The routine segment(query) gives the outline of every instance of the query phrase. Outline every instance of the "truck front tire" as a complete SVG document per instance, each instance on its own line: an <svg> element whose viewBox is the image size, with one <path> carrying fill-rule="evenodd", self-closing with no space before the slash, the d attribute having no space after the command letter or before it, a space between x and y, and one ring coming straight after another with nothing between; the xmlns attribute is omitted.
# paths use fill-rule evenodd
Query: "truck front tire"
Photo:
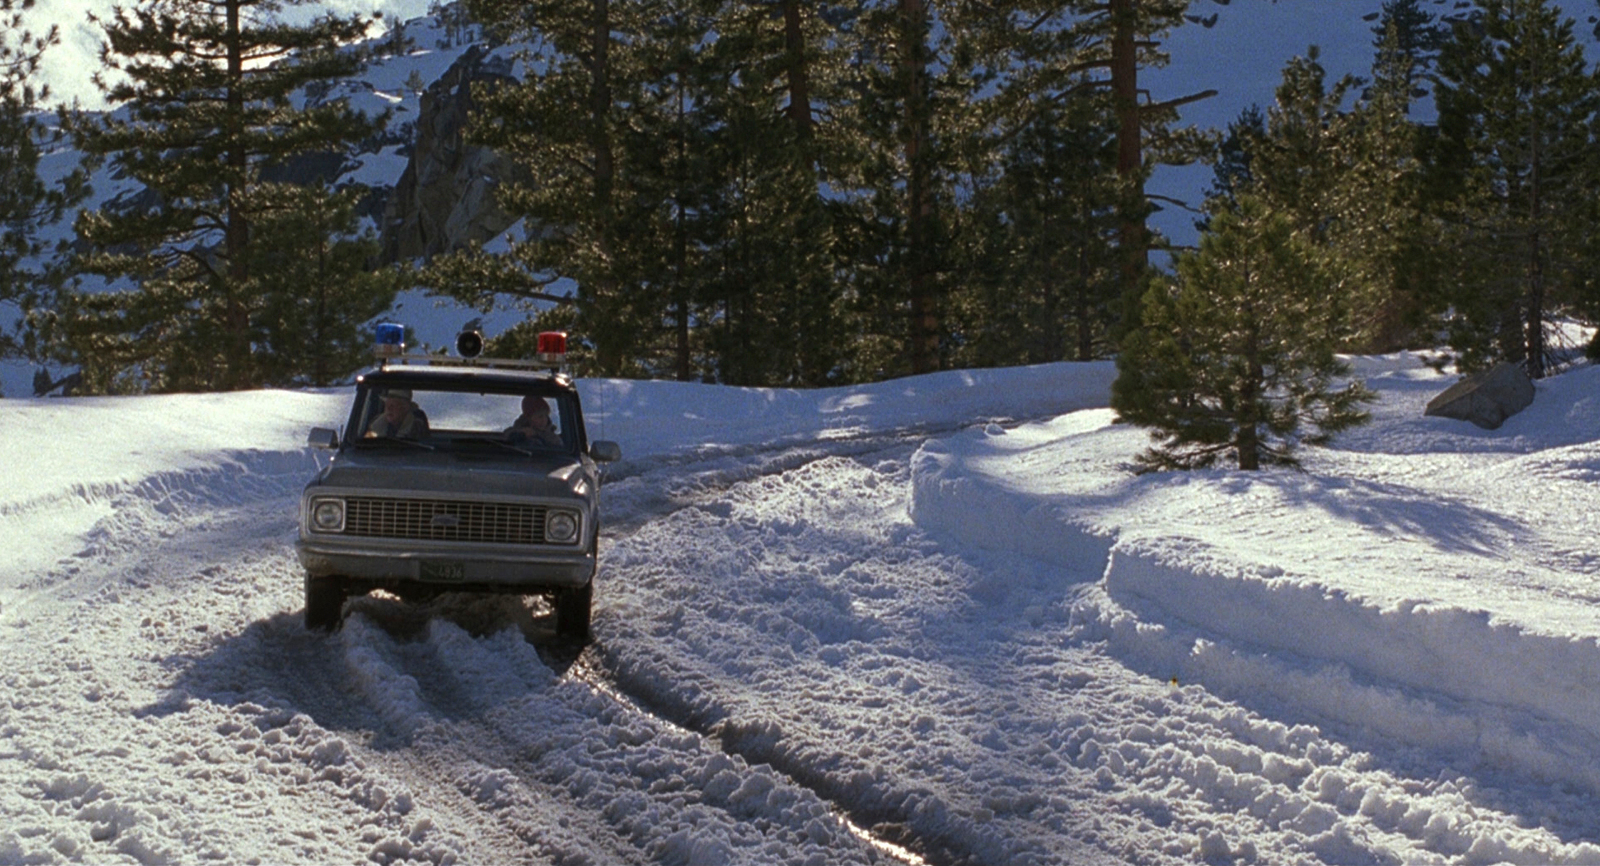
<svg viewBox="0 0 1600 866"><path fill-rule="evenodd" d="M346 595L346 590L342 579L335 577L314 578L307 574L304 581L305 599L304 623L307 629L313 631L331 632L339 627L342 617L342 610Z"/></svg>
<svg viewBox="0 0 1600 866"><path fill-rule="evenodd" d="M590 629L594 582L593 578L581 588L561 590L556 593L553 600L557 635L562 638L577 641L585 641L589 638Z"/></svg>

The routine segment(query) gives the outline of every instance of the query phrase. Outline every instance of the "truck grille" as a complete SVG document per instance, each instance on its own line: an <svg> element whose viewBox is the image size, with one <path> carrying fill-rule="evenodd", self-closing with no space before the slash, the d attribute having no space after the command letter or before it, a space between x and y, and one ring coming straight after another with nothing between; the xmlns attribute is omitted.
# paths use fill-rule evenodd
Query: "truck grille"
<svg viewBox="0 0 1600 866"><path fill-rule="evenodd" d="M436 541L478 542L496 544L543 544L546 507L512 503L350 497L346 499L345 535Z"/></svg>

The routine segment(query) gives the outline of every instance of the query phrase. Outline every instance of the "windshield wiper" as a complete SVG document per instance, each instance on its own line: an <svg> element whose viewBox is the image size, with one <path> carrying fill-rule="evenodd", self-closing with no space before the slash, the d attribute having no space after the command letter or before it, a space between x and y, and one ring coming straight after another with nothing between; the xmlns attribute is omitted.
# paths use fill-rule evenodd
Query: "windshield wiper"
<svg viewBox="0 0 1600 866"><path fill-rule="evenodd" d="M361 446L380 444L389 444L396 443L415 448L432 451L438 450L435 446L416 440L397 437L383 437L369 437L356 440L356 445Z"/></svg>
<svg viewBox="0 0 1600 866"><path fill-rule="evenodd" d="M513 452L523 456L533 456L532 452L499 439L463 439L455 441L457 446L466 445L491 445L495 447Z"/></svg>

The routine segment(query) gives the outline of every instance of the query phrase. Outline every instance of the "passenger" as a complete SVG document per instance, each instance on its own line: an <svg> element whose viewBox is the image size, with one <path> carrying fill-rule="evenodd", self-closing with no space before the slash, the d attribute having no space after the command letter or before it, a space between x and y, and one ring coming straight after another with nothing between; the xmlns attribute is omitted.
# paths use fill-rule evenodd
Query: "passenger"
<svg viewBox="0 0 1600 866"><path fill-rule="evenodd" d="M526 395L522 401L522 413L505 432L509 441L515 444L533 445L548 447L561 447L563 443L561 436L552 422L550 406L545 399L534 395Z"/></svg>
<svg viewBox="0 0 1600 866"><path fill-rule="evenodd" d="M385 437L409 439L421 439L427 437L429 430L426 414L412 400L412 392L408 389L391 388L380 392L384 407L383 412L370 423L366 433L367 437Z"/></svg>

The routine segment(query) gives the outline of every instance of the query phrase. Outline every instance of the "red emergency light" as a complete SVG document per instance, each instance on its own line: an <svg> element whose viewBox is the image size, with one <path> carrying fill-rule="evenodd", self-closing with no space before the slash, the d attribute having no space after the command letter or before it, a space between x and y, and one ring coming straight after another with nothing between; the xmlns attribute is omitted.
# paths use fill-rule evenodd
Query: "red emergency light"
<svg viewBox="0 0 1600 866"><path fill-rule="evenodd" d="M556 365L563 363L567 348L567 336L565 332L550 332L540 332L537 337L537 358L542 363Z"/></svg>

